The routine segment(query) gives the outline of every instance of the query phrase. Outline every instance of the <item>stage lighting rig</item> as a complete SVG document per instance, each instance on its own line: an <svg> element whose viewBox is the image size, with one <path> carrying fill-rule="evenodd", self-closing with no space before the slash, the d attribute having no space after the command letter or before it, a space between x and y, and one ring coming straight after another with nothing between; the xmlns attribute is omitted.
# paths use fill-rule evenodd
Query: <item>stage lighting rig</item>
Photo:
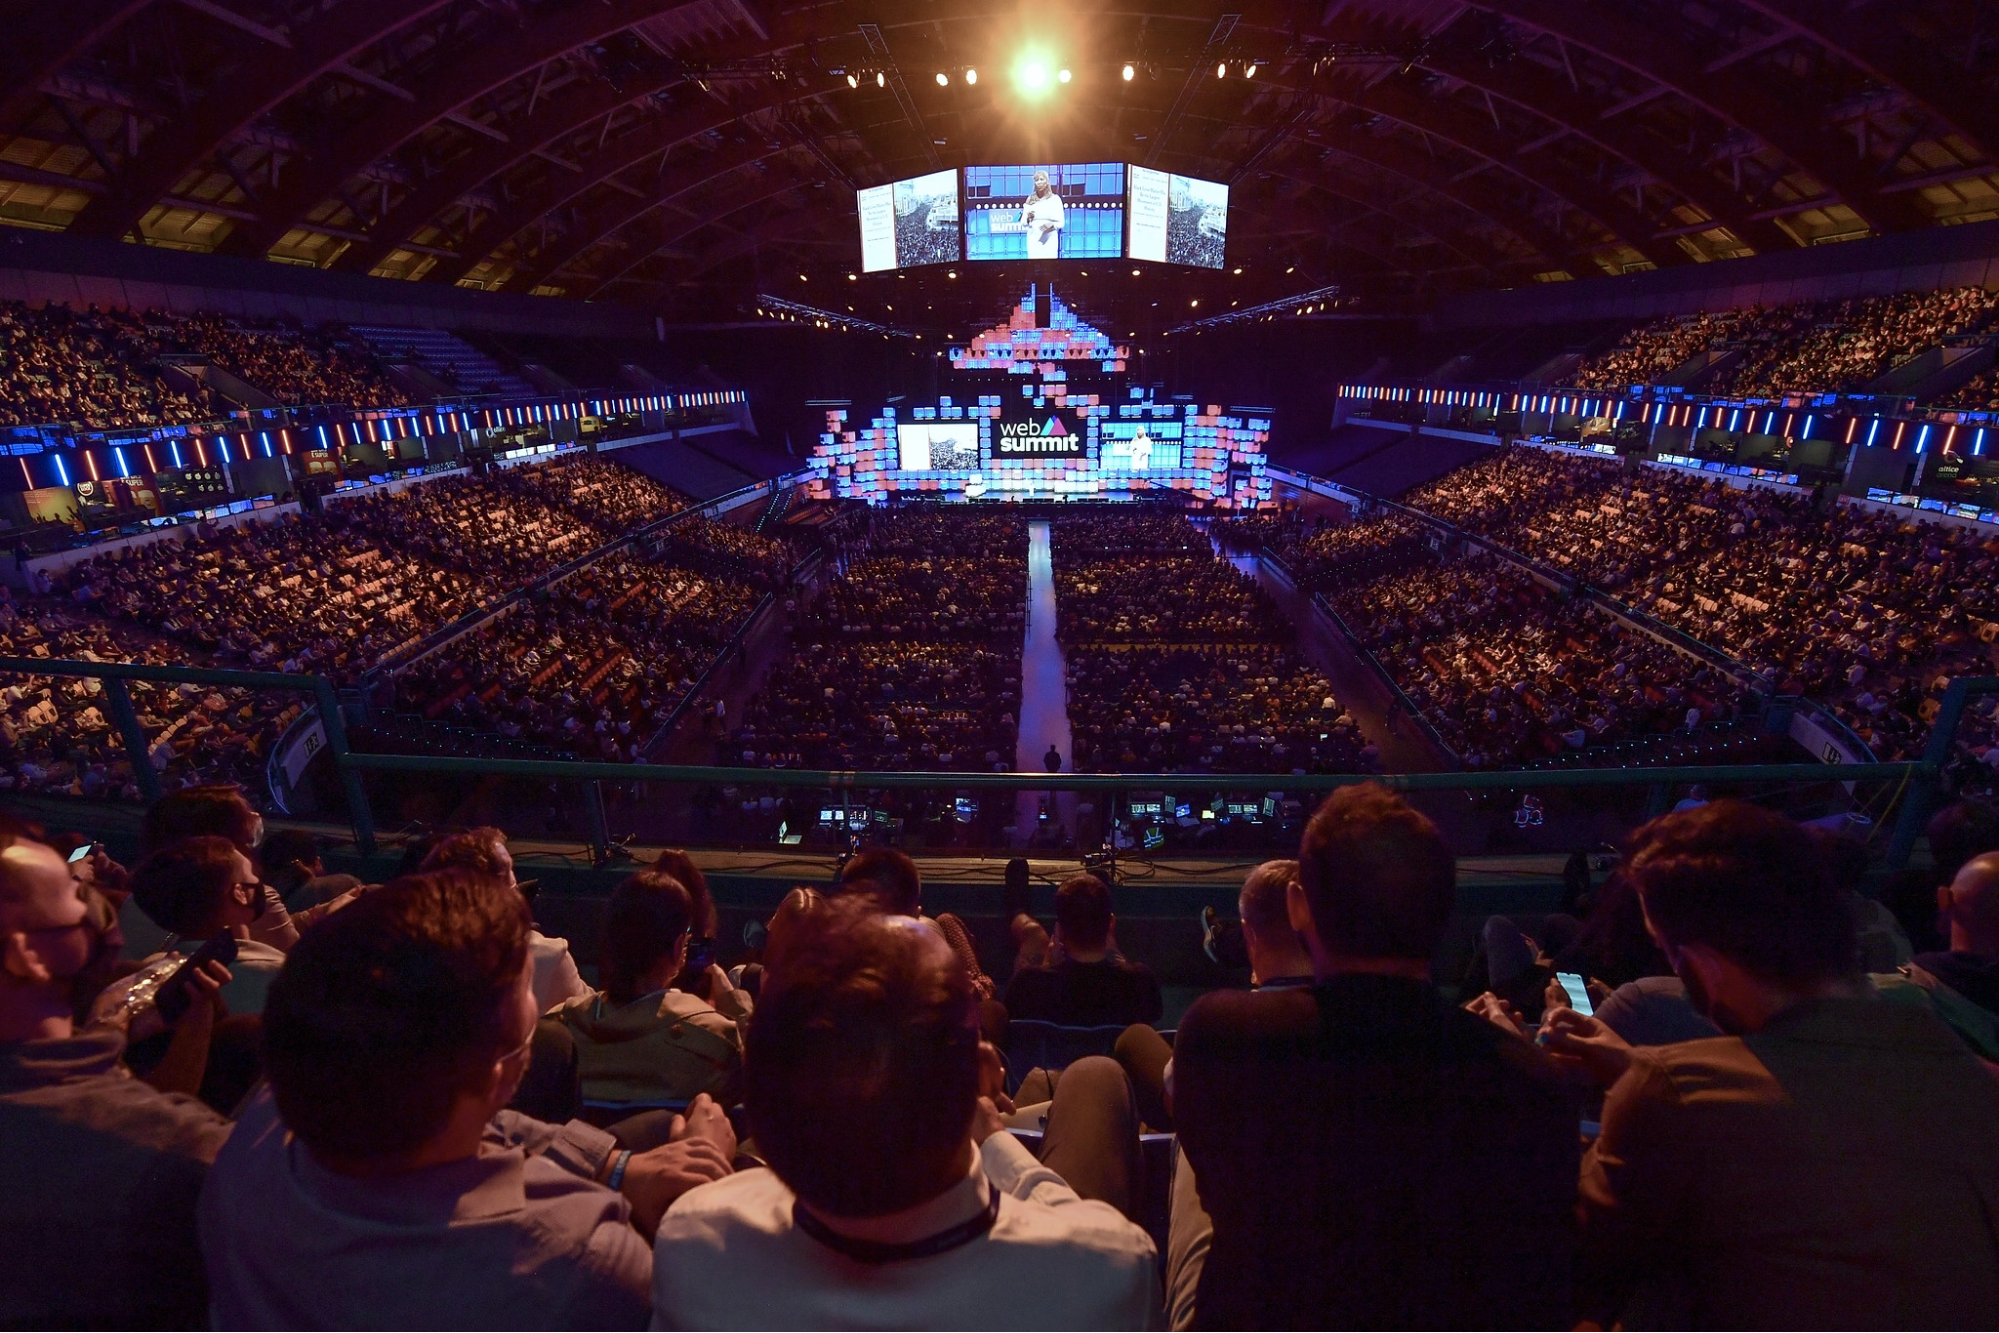
<svg viewBox="0 0 1999 1333"><path fill-rule="evenodd" d="M757 313L761 317L811 324L816 327L831 329L837 327L844 331L872 333L884 336L920 339L915 333L859 317L851 313L843 314L791 301L767 294L757 296Z"/></svg>
<svg viewBox="0 0 1999 1333"><path fill-rule="evenodd" d="M1170 334L1254 321L1278 315L1300 316L1323 311L1325 305L1337 298L1342 289L1337 284L1243 309L1232 310L1228 313L1183 323L1166 331Z"/></svg>

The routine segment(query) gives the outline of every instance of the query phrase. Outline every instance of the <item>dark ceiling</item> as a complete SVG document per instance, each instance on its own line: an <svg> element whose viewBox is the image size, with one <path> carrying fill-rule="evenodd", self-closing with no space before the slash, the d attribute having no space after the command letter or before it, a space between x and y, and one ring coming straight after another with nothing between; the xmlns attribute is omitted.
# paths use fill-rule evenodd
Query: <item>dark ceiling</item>
<svg viewBox="0 0 1999 1333"><path fill-rule="evenodd" d="M0 0L0 222L409 279L636 303L685 319L739 317L758 291L896 324L962 332L1031 278L1024 265L847 278L858 263L853 188L979 161L1126 159L1231 183L1230 262L1243 272L1130 276L1130 265L1077 265L1061 279L1081 309L1138 332L1337 283L1359 308L1391 309L1451 291L1603 276L1999 215L1999 0L1334 0L1321 4L993 4L922 0L785 4L776 0ZM1005 69L1030 44L1075 73L1038 105L1020 99Z"/></svg>

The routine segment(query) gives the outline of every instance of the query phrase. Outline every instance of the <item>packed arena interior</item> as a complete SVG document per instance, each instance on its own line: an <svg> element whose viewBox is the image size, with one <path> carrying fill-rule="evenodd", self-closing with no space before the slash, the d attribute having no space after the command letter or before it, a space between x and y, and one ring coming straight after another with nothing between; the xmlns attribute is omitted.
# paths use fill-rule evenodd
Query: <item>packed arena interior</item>
<svg viewBox="0 0 1999 1333"><path fill-rule="evenodd" d="M852 14L797 3L127 1L18 7L0 27L0 1257L5 1327L980 1328L1992 1327L1999 1319L1999 46L1978 5L1372 0L1237 13L1086 6L1015 19L956 3Z"/></svg>

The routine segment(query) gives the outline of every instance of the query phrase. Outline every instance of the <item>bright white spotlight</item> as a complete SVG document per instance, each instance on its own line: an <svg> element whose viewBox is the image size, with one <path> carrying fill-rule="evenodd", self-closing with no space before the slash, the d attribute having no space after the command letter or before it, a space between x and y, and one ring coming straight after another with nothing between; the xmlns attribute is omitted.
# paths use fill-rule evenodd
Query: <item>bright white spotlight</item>
<svg viewBox="0 0 1999 1333"><path fill-rule="evenodd" d="M1132 82L1135 78L1135 68L1130 62L1123 65L1121 72L1121 77L1124 82Z"/></svg>
<svg viewBox="0 0 1999 1333"><path fill-rule="evenodd" d="M978 74L976 69L967 67L964 75L965 81L968 86L975 86L978 81Z"/></svg>
<svg viewBox="0 0 1999 1333"><path fill-rule="evenodd" d="M846 82L850 88L857 89L859 85L857 76L852 73L846 74Z"/></svg>
<svg viewBox="0 0 1999 1333"><path fill-rule="evenodd" d="M935 76L937 84L941 87L947 87L950 81L947 73L940 71Z"/></svg>
<svg viewBox="0 0 1999 1333"><path fill-rule="evenodd" d="M878 71L875 76L875 81L878 88L885 88L885 73Z"/></svg>
<svg viewBox="0 0 1999 1333"><path fill-rule="evenodd" d="M1226 62L1221 62L1217 64L1216 73L1216 78L1221 79L1226 79Z"/></svg>
<svg viewBox="0 0 1999 1333"><path fill-rule="evenodd" d="M1049 91L1050 71L1044 62L1036 58L1026 58L1016 67L1015 78L1022 95L1032 98L1043 96Z"/></svg>
<svg viewBox="0 0 1999 1333"><path fill-rule="evenodd" d="M1247 79L1253 79L1258 66L1254 63L1250 63L1245 67L1244 76Z"/></svg>
<svg viewBox="0 0 1999 1333"><path fill-rule="evenodd" d="M1058 70L1058 82L1065 84L1070 83L1072 76L1071 71L1066 68Z"/></svg>

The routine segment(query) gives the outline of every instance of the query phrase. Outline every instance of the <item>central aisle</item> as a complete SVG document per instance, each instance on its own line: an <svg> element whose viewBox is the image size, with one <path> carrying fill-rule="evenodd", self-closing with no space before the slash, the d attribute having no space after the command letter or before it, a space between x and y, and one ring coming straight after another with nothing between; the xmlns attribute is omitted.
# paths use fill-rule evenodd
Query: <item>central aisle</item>
<svg viewBox="0 0 1999 1333"><path fill-rule="evenodd" d="M1018 738L1014 767L1021 772L1045 772L1044 757L1051 742L1061 754L1064 772L1071 771L1072 755L1067 707L1064 655L1056 637L1056 594L1053 576L1050 525L1047 521L1032 521L1029 530L1027 618L1022 663ZM1018 798L1018 842L1023 842L1037 826L1041 792L1021 792ZM1058 818L1065 828L1073 829L1074 794L1064 794L1058 805Z"/></svg>

